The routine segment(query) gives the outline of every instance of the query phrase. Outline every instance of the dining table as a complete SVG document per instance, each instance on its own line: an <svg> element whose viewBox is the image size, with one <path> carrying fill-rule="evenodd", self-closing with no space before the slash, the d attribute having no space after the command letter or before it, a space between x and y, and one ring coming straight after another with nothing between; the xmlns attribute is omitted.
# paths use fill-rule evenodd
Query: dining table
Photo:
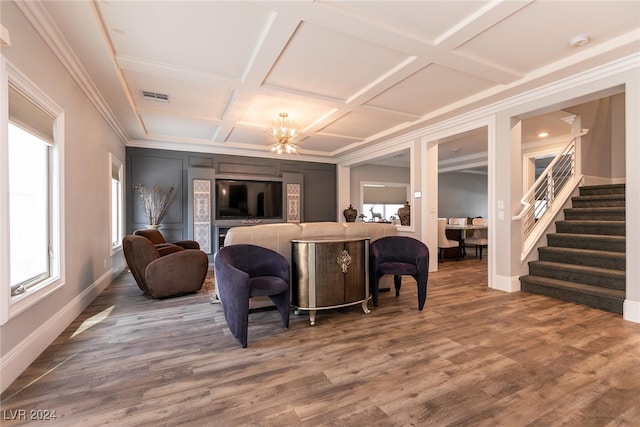
<svg viewBox="0 0 640 427"><path fill-rule="evenodd" d="M458 241L460 245L463 257L466 256L466 251L464 243L465 238L468 231L482 230L486 230L488 227L485 225L478 225L466 224L462 225L458 224L447 224L445 228L448 232L448 230L456 231L456 233L446 233L449 235L447 237Z"/></svg>

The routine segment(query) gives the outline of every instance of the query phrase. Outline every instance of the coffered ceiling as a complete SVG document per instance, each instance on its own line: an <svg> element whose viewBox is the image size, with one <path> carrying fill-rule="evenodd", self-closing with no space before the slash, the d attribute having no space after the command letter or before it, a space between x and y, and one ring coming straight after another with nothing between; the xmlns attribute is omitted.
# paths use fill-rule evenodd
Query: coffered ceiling
<svg viewBox="0 0 640 427"><path fill-rule="evenodd" d="M24 10L32 9L39 22L59 32L66 48L76 57L111 122L127 145L269 156L269 146L264 129L282 112L287 112L301 131L299 150L303 156L327 162L353 150L504 97L535 84L546 83L581 69L639 52L640 2L636 1L334 1L258 2L230 1L105 1L47 1L38 5L18 4ZM584 33L591 42L578 48L568 45L569 40ZM160 95L160 100L142 96L145 91Z"/></svg>

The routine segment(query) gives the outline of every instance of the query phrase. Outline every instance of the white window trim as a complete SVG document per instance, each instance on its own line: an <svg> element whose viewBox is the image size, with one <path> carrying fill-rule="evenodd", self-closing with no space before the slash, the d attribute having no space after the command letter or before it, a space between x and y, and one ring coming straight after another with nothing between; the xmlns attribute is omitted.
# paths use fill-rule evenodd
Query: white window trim
<svg viewBox="0 0 640 427"><path fill-rule="evenodd" d="M113 153L109 153L109 167L108 171L109 193L109 206L111 207L114 195L112 193L111 181L112 177L112 168L117 166L119 180L121 187L119 204L120 208L119 219L120 237L118 245L112 246L111 237L113 234L112 225L111 227L112 222L110 220L109 247L110 255L112 256L122 250L122 239L124 236L124 229L125 225L124 214L125 210L124 199L124 169L122 161L117 158Z"/></svg>
<svg viewBox="0 0 640 427"><path fill-rule="evenodd" d="M0 199L2 207L0 211L0 292L7 297L0 298L0 326L32 307L65 284L65 233L64 151L65 119L63 110L50 98L23 74L6 60L4 56L0 56L0 98L5 100L0 107L0 169ZM11 297L9 246L10 229L9 216L8 163L8 86L9 82L26 93L39 105L55 117L54 126L55 148L52 152L52 159L51 187L52 191L51 210L51 245L55 260L52 264L51 278L31 287L24 293Z"/></svg>
<svg viewBox="0 0 640 427"><path fill-rule="evenodd" d="M411 206L415 206L412 189L413 187L411 183L400 183L377 181L361 181L360 186L360 201L359 205L360 211L361 214L363 209L364 203L364 185L383 185L397 187L406 187L407 197L406 201L409 201ZM395 225L398 231L414 232L416 220L412 219L410 222L410 225L406 226L400 225ZM413 158L413 150L410 150L410 157ZM412 213L414 219L416 214ZM411 178L412 183L414 178Z"/></svg>

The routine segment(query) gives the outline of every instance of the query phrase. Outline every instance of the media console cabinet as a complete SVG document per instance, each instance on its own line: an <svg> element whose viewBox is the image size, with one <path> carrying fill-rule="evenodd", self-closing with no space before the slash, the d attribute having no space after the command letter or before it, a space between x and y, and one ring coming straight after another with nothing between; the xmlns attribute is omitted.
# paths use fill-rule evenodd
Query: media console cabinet
<svg viewBox="0 0 640 427"><path fill-rule="evenodd" d="M308 310L311 326L315 325L316 311L331 309L358 304L362 304L362 310L367 315L370 311L366 305L370 297L368 283L370 237L359 237L357 238L327 238L299 239L291 240L292 252L292 275L291 292L292 304L296 309L296 315Z"/></svg>

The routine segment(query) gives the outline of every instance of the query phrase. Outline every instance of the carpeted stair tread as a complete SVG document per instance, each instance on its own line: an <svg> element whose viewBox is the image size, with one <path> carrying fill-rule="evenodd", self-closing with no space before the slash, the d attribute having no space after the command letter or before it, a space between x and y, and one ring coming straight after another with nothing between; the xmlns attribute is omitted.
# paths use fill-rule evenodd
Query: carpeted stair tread
<svg viewBox="0 0 640 427"><path fill-rule="evenodd" d="M560 233L587 234L608 235L613 235L624 236L626 233L626 221L618 221L572 220L562 220L560 221L556 221L556 231Z"/></svg>
<svg viewBox="0 0 640 427"><path fill-rule="evenodd" d="M625 207L625 194L611 194L609 195L601 195L579 196L572 197L572 205L574 208L589 207Z"/></svg>
<svg viewBox="0 0 640 427"><path fill-rule="evenodd" d="M622 252L616 252L600 250L557 247L548 246L539 248L539 260L544 261L558 262L567 264L580 265L608 269L625 271L626 267L626 253Z"/></svg>
<svg viewBox="0 0 640 427"><path fill-rule="evenodd" d="M622 313L626 287L626 186L622 184L580 186L579 195L571 198L572 207L563 210L564 220L555 221L556 233L547 234L548 246L538 248L539 260L529 262L529 274L520 278L521 290L558 298L617 313Z"/></svg>
<svg viewBox="0 0 640 427"><path fill-rule="evenodd" d="M574 196L572 197L572 201L575 200L596 201L605 200L625 200L625 192L620 194L596 194L592 195Z"/></svg>
<svg viewBox="0 0 640 427"><path fill-rule="evenodd" d="M570 208L564 209L565 220L586 220L609 221L625 221L625 207L582 207L580 208Z"/></svg>
<svg viewBox="0 0 640 427"><path fill-rule="evenodd" d="M625 184L610 184L606 185L601 185L581 186L579 191L581 196L593 195L612 194L624 194L626 190Z"/></svg>
<svg viewBox="0 0 640 427"><path fill-rule="evenodd" d="M584 266L568 264L546 261L530 261L533 263L549 268L565 268L569 270L607 277L615 278L616 279L625 278L626 274L624 271L592 267L588 266Z"/></svg>
<svg viewBox="0 0 640 427"><path fill-rule="evenodd" d="M622 314L624 300L626 296L624 291L598 287L577 283L554 279L530 275L520 277L522 291L545 295L573 302L580 303L592 307L605 310L616 313Z"/></svg>
<svg viewBox="0 0 640 427"><path fill-rule="evenodd" d="M539 285L559 287L563 289L578 290L595 295L601 295L624 299L626 296L625 291L616 290L572 282L532 275L525 275L520 278L520 280L528 283L534 283Z"/></svg>
<svg viewBox="0 0 640 427"><path fill-rule="evenodd" d="M529 271L531 275L539 276L602 287L621 290L624 289L626 275L625 271L587 266L547 261L531 261L529 264Z"/></svg>
<svg viewBox="0 0 640 427"><path fill-rule="evenodd" d="M560 247L582 249L604 249L613 252L626 252L626 236L610 235L582 234L566 233L551 233L547 235L547 240L550 247Z"/></svg>

